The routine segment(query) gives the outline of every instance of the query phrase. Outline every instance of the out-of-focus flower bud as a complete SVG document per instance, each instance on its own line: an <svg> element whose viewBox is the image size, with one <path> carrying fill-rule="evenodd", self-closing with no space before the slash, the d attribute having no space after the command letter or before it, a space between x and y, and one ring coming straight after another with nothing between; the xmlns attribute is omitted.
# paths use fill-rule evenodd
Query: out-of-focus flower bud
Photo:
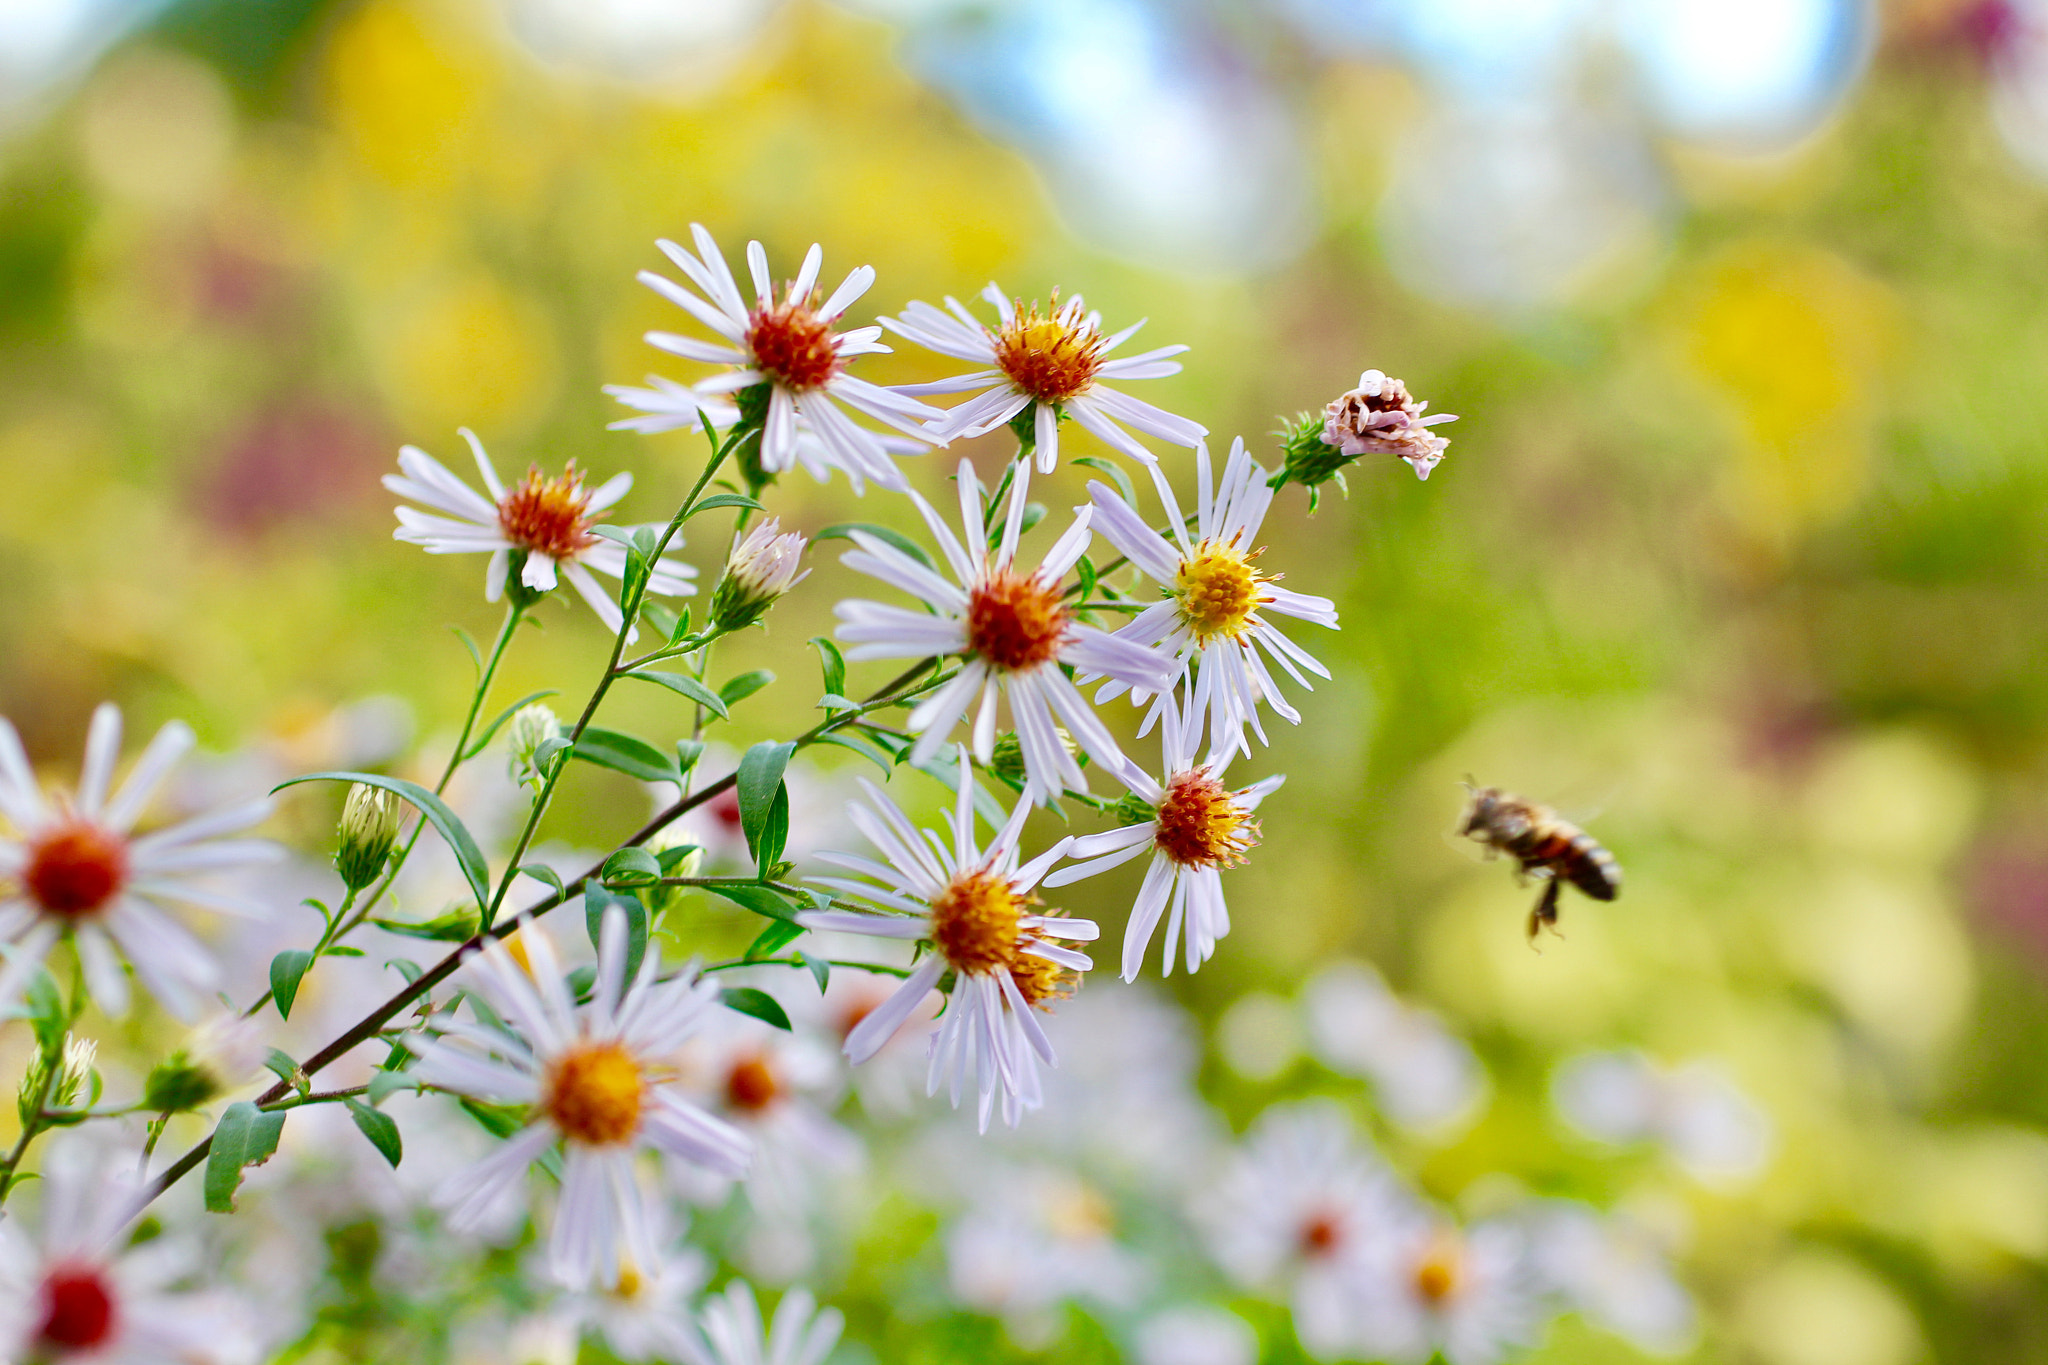
<svg viewBox="0 0 2048 1365"><path fill-rule="evenodd" d="M222 1015L200 1026L183 1046L153 1069L146 1080L141 1108L152 1113L176 1113L194 1109L245 1084L261 1067L265 1054L260 1028L251 1020Z"/></svg>
<svg viewBox="0 0 2048 1365"><path fill-rule="evenodd" d="M676 848L688 847L689 851L671 865L663 858L665 875L675 877L693 877L701 875L705 859L703 847L694 844L686 831L671 825L659 831L646 842L645 847L659 857ZM656 883L640 892L647 900L651 914L660 915L684 897L689 888Z"/></svg>
<svg viewBox="0 0 2048 1365"><path fill-rule="evenodd" d="M780 533L778 518L768 518L753 528L733 550L724 572L714 590L710 613L715 627L729 632L751 625L810 571L799 569L807 539L799 533Z"/></svg>
<svg viewBox="0 0 2048 1365"><path fill-rule="evenodd" d="M1028 774L1019 737L1014 731L1007 731L997 736L987 767L991 773L1014 783L1022 783ZM1085 764L1087 759L1078 749L1071 736L1064 727L1055 726L1055 733L1062 748Z"/></svg>
<svg viewBox="0 0 2048 1365"><path fill-rule="evenodd" d="M1361 375L1358 387L1330 402L1320 416L1306 412L1281 431L1284 465L1268 482L1276 488L1291 480L1310 489L1313 510L1318 486L1334 478L1343 488L1342 469L1365 453L1391 454L1406 461L1424 480L1443 456L1449 440L1432 434L1430 427L1458 419L1452 414L1425 415L1428 403L1415 401L1401 381L1370 369Z"/></svg>
<svg viewBox="0 0 2048 1365"><path fill-rule="evenodd" d="M381 875L400 830L401 798L386 789L356 783L349 791L338 827L338 845L334 860L335 869L351 892L362 891Z"/></svg>
<svg viewBox="0 0 2048 1365"><path fill-rule="evenodd" d="M50 1057L39 1050L31 1062L18 1090L17 1111L24 1127L30 1125L41 1111L68 1108L77 1104L92 1077L97 1047L96 1042L67 1033L57 1063L57 1073L53 1082L50 1072Z"/></svg>
<svg viewBox="0 0 2048 1365"><path fill-rule="evenodd" d="M560 721L551 708L540 702L523 707L515 713L507 727L507 742L510 772L514 781L526 786L537 787L544 779L539 750L548 741L561 735Z"/></svg>

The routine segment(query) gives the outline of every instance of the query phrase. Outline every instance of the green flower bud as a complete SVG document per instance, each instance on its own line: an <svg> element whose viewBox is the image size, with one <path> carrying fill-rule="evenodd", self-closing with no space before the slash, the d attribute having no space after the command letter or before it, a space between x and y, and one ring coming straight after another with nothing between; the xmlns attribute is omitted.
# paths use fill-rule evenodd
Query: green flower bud
<svg viewBox="0 0 2048 1365"><path fill-rule="evenodd" d="M382 788L356 783L350 789L338 827L338 847L333 861L337 871L350 891L360 891L372 884L383 871L399 831L402 804L396 794Z"/></svg>
<svg viewBox="0 0 2048 1365"><path fill-rule="evenodd" d="M247 1082L261 1066L264 1053L259 1031L253 1022L228 1016L213 1020L195 1031L184 1046L153 1068L145 1083L141 1107L152 1113L177 1113L195 1109Z"/></svg>
<svg viewBox="0 0 2048 1365"><path fill-rule="evenodd" d="M733 551L711 598L711 619L716 627L729 632L751 625L810 571L799 569L806 538L798 533L779 534L779 519L770 518L755 526Z"/></svg>
<svg viewBox="0 0 2048 1365"><path fill-rule="evenodd" d="M1020 740L1014 731L1006 731L997 736L989 761L984 765L991 774L1013 783L1022 783L1028 775ZM1070 755L1076 755L1085 766L1086 756L1080 754L1069 733L1062 727L1055 726L1055 733L1063 749Z"/></svg>
<svg viewBox="0 0 2048 1365"><path fill-rule="evenodd" d="M544 781L539 750L548 740L558 738L561 733L560 720L546 704L535 703L524 707L514 714L507 727L507 744L511 777L517 783L536 788Z"/></svg>
<svg viewBox="0 0 2048 1365"><path fill-rule="evenodd" d="M1155 807L1135 794L1126 792L1111 809L1113 816L1121 826L1150 823L1156 819L1157 811Z"/></svg>
<svg viewBox="0 0 2048 1365"><path fill-rule="evenodd" d="M30 1125L42 1110L67 1108L77 1104L92 1077L97 1047L96 1042L67 1033L57 1063L57 1073L52 1084L50 1054L40 1051L33 1058L17 1092L17 1111L24 1127Z"/></svg>

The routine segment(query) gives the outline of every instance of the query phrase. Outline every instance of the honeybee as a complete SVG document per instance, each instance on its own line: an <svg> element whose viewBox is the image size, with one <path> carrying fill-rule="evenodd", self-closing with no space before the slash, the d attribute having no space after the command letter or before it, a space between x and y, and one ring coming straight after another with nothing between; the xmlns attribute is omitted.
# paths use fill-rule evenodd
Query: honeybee
<svg viewBox="0 0 2048 1365"><path fill-rule="evenodd" d="M1623 876L1618 862L1597 840L1552 810L1496 788L1477 789L1468 781L1469 802L1457 833L1484 844L1489 858L1500 852L1518 860L1517 879L1538 878L1546 885L1528 920L1527 931L1532 947L1540 930L1548 926L1554 934L1562 885L1568 882L1593 899L1610 902L1618 897Z"/></svg>

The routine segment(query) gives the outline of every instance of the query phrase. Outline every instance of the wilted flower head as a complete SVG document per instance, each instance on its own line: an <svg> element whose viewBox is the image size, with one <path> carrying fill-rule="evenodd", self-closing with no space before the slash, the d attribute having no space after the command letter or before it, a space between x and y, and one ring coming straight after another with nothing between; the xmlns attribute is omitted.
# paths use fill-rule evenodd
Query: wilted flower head
<svg viewBox="0 0 2048 1365"><path fill-rule="evenodd" d="M1361 373L1359 385L1326 406L1322 439L1325 444L1338 447L1343 455L1356 456L1371 453L1389 453L1409 462L1421 479L1426 479L1449 442L1428 432L1430 426L1458 419L1453 414L1423 415L1428 404L1415 402L1401 381L1374 369Z"/></svg>
<svg viewBox="0 0 2048 1365"><path fill-rule="evenodd" d="M524 785L535 786L542 781L540 748L547 741L561 734L560 720L550 708L542 703L532 703L517 710L507 727L507 744L510 772L514 781Z"/></svg>
<svg viewBox="0 0 2048 1365"><path fill-rule="evenodd" d="M807 541L799 532L779 533L779 518L770 518L755 526L734 549L714 593L711 610L714 623L723 630L738 630L755 622L783 595L810 573L799 566Z"/></svg>
<svg viewBox="0 0 2048 1365"><path fill-rule="evenodd" d="M339 822L338 845L333 864L350 891L362 891L380 876L398 835L401 814L399 797L391 791L365 784L352 784Z"/></svg>

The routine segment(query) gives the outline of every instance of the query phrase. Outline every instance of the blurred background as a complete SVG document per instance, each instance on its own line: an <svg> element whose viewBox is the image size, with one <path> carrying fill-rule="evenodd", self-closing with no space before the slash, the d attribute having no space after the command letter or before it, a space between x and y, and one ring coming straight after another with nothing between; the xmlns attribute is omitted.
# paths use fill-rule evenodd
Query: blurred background
<svg viewBox="0 0 2048 1365"><path fill-rule="evenodd" d="M0 702L39 759L68 768L96 700L192 720L217 751L262 742L313 757L338 706L391 696L434 735L459 720L470 664L445 627L491 630L477 566L395 545L380 476L406 441L453 461L469 424L501 464L637 471L629 515L660 519L696 468L692 437L615 434L601 389L665 367L639 336L676 316L632 278L694 220L785 263L821 240L828 274L870 261L881 274L861 313L1001 284L1024 299L1081 290L1114 328L1148 315L1147 343L1190 342L1185 373L1143 394L1275 459L1267 431L1382 368L1461 422L1433 479L1368 462L1312 518L1291 489L1266 534L1291 587L1337 598L1343 633L1309 641L1337 675L1258 764L1291 780L1266 808L1266 853L1230 879L1238 930L1200 976L1168 983L1200 1023L1202 1090L1236 1124L1278 1097L1347 1090L1294 1000L1302 981L1332 959L1363 958L1475 1048L1486 1084L1460 1121L1381 1135L1428 1192L1474 1213L1529 1192L1634 1209L1664 1240L1701 1309L1689 1359L1795 1365L2048 1361L2048 126L2048 5L2034 0L329 0L0 0ZM1552 1089L1574 1057L1623 1050L1711 1072L1750 1104L1755 1151L1705 1176L1648 1142L1601 1145L1560 1117ZM1450 845L1464 775L1558 805L1615 850L1629 881L1612 907L1566 898L1563 941L1531 954L1519 932L1530 894ZM500 690L579 686L598 641L588 612L550 609ZM843 584L792 603L736 655L791 672ZM870 1273L827 1288L884 1360L941 1359L884 1324L889 1293ZM908 510L795 478L775 496L799 527ZM1561 1322L1535 1358L1586 1363L1642 1359L1634 1345ZM572 837L609 838L631 793L593 783L564 815ZM1108 1347L1010 1337L954 1337L948 1350L1097 1360ZM1119 923L1129 888L1088 882L1065 903ZM864 372L887 382L928 377L930 358L898 353ZM1083 471L1064 469L1042 497L1082 500ZM805 714L808 681L768 705Z"/></svg>

